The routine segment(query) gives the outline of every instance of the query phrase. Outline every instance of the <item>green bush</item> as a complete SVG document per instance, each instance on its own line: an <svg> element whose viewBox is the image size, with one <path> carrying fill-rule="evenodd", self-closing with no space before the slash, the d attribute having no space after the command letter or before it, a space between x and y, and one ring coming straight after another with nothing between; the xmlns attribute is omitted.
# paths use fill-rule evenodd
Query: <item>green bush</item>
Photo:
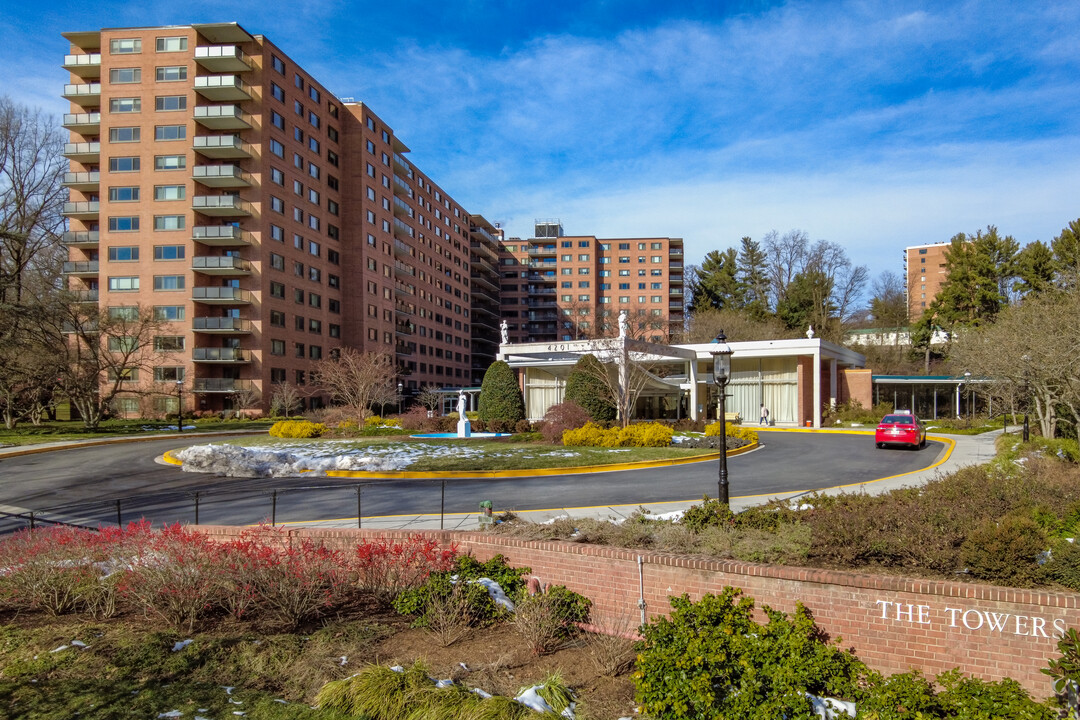
<svg viewBox="0 0 1080 720"><path fill-rule="evenodd" d="M498 583L508 597L513 597L524 588L525 583L522 576L531 572L530 568L512 568L507 564L503 555L497 555L483 564L470 555L456 557L452 570L431 573L423 586L402 592L392 605L400 613L415 616L414 627L426 627L429 623L429 599L434 595L446 601L453 593L455 584L464 583L464 599L470 623L476 625L488 625L500 618L505 613L490 597L484 587L471 581L486 577Z"/></svg>
<svg viewBox="0 0 1080 720"><path fill-rule="evenodd" d="M512 430L514 425L525 417L524 401L514 372L505 361L495 361L486 371L481 388L478 418L488 423L489 430L498 431L493 423L503 423L506 430Z"/></svg>
<svg viewBox="0 0 1080 720"><path fill-rule="evenodd" d="M785 717L793 720L815 718L807 693L854 698L858 691L858 678L865 668L853 655L819 641L819 633L808 611L800 604L791 617L764 606L768 621L764 626L753 620L754 602L729 586L719 595L705 595L699 602L691 602L687 596L671 599L671 618L660 617L642 627L637 667L633 675L637 700L644 715L663 720L695 720L702 718L750 720Z"/></svg>
<svg viewBox="0 0 1080 720"><path fill-rule="evenodd" d="M611 422L617 418L617 407L612 399L608 384L603 381L602 376L606 370L600 361L592 354L587 354L580 357L567 377L564 401L573 401L583 408L594 422Z"/></svg>
<svg viewBox="0 0 1080 720"><path fill-rule="evenodd" d="M328 430L325 424L319 423L315 423L305 420L288 420L275 422L268 431L268 434L275 437L288 438L314 438L319 437Z"/></svg>
<svg viewBox="0 0 1080 720"><path fill-rule="evenodd" d="M1046 576L1058 583L1074 591L1080 592L1080 543L1070 542L1064 539L1060 539L1051 547L1051 558L1044 567Z"/></svg>
<svg viewBox="0 0 1080 720"><path fill-rule="evenodd" d="M961 558L971 575L977 578L1011 586L1027 586L1040 578L1042 571L1038 563L1039 556L1047 547L1047 539L1039 525L1029 517L1013 514L997 520L986 520L970 533L961 547Z"/></svg>
<svg viewBox="0 0 1080 720"><path fill-rule="evenodd" d="M679 523L692 532L699 532L709 527L731 526L734 517L728 505L712 499L707 496L703 496L702 503L698 505L693 505L686 509Z"/></svg>

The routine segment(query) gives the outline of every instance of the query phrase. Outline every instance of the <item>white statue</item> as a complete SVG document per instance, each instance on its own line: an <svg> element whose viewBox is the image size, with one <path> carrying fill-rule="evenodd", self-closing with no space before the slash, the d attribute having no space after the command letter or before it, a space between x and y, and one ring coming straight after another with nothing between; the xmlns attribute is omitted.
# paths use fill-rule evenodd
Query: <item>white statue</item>
<svg viewBox="0 0 1080 720"><path fill-rule="evenodd" d="M619 312L618 321L619 337L624 339L627 335L628 319L626 310L623 310Z"/></svg>
<svg viewBox="0 0 1080 720"><path fill-rule="evenodd" d="M462 390L459 394L457 410L459 415L457 426L457 436L461 438L466 438L471 437L471 424L466 415L467 403L466 393Z"/></svg>
<svg viewBox="0 0 1080 720"><path fill-rule="evenodd" d="M505 319L503 319L500 324L501 340L501 344L508 344L508 325Z"/></svg>
<svg viewBox="0 0 1080 720"><path fill-rule="evenodd" d="M459 395L457 407L457 411L460 417L464 418L466 413L467 405L467 395L462 391Z"/></svg>
<svg viewBox="0 0 1080 720"><path fill-rule="evenodd" d="M811 324L808 328L806 335L808 339L813 339L814 335L814 331L812 327L812 325Z"/></svg>

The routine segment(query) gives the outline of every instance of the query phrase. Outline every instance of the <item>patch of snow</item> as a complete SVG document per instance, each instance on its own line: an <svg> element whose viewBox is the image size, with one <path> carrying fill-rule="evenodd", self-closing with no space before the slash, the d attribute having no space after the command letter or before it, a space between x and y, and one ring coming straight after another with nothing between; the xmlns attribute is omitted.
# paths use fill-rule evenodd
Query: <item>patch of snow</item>
<svg viewBox="0 0 1080 720"><path fill-rule="evenodd" d="M344 666L347 664L348 660L347 656L342 656L340 657L339 666Z"/></svg>
<svg viewBox="0 0 1080 720"><path fill-rule="evenodd" d="M73 640L70 644L75 647L84 648L84 649L90 647L82 641L78 640Z"/></svg>
<svg viewBox="0 0 1080 720"><path fill-rule="evenodd" d="M449 687L454 685L453 679L440 679L435 682L435 686L438 688L444 688Z"/></svg>
<svg viewBox="0 0 1080 720"><path fill-rule="evenodd" d="M514 698L515 701L537 712L544 713L555 713L554 709L540 696L538 691L542 686L538 685L527 689ZM574 704L573 703L561 713L561 716L573 720L574 716L573 709Z"/></svg>
<svg viewBox="0 0 1080 720"><path fill-rule="evenodd" d="M235 686L221 686L224 691L225 689L225 691L227 695L231 695L233 691L235 688Z"/></svg>
<svg viewBox="0 0 1080 720"><path fill-rule="evenodd" d="M158 714L157 718L178 718L183 716L183 712L179 710L172 710L167 712Z"/></svg>
<svg viewBox="0 0 1080 720"><path fill-rule="evenodd" d="M473 688L472 691L474 693L485 699L489 699L494 696L479 688Z"/></svg>
<svg viewBox="0 0 1080 720"><path fill-rule="evenodd" d="M71 646L67 645L62 645L50 651L50 653L55 653L60 652L69 648Z"/></svg>
<svg viewBox="0 0 1080 720"><path fill-rule="evenodd" d="M460 662L458 663L460 667L467 672L471 672L470 670L464 662Z"/></svg>
<svg viewBox="0 0 1080 720"><path fill-rule="evenodd" d="M194 641L191 639L187 639L185 640L176 642L172 648L172 652L178 652L182 650L192 643Z"/></svg>
<svg viewBox="0 0 1080 720"><path fill-rule="evenodd" d="M492 600L499 606L504 608L509 612L514 612L515 608L514 604L506 595L499 583L489 578L483 577L471 582L484 586Z"/></svg>
<svg viewBox="0 0 1080 720"><path fill-rule="evenodd" d="M537 524L544 525L549 525L553 524L558 520L564 519L568 519L570 515L561 515L559 516L555 516Z"/></svg>
<svg viewBox="0 0 1080 720"><path fill-rule="evenodd" d="M403 666L397 665L394 666L391 666L389 669L392 671L401 673L405 672Z"/></svg>
<svg viewBox="0 0 1080 720"><path fill-rule="evenodd" d="M806 693L812 704L814 713L823 720L834 720L839 717L842 713L852 717L856 717L856 708L855 703L831 698L825 698Z"/></svg>
<svg viewBox="0 0 1080 720"><path fill-rule="evenodd" d="M685 511L673 511L666 513L659 514L643 513L642 516L644 519L658 521L668 521L677 522L682 519Z"/></svg>

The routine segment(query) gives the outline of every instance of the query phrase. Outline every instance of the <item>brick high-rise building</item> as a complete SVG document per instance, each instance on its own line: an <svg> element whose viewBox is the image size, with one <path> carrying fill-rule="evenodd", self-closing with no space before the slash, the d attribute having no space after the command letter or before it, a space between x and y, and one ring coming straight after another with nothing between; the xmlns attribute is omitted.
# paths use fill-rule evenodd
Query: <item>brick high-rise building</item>
<svg viewBox="0 0 1080 720"><path fill-rule="evenodd" d="M500 254L502 315L507 322L510 342L538 342L574 340L613 336L618 333L617 321L621 310L628 313L628 335L645 340L667 343L682 332L684 319L683 240L679 238L631 238L605 239L592 236L565 236L559 220L537 220L534 227L535 237L525 240L510 238L503 243Z"/></svg>
<svg viewBox="0 0 1080 720"><path fill-rule="evenodd" d="M910 323L917 321L939 292L946 278L946 252L951 246L950 242L925 245L912 246L905 248L905 273L907 302Z"/></svg>
<svg viewBox="0 0 1080 720"><path fill-rule="evenodd" d="M64 32L72 47L62 66L72 74L63 94L72 104L63 124L72 134L64 153L72 165L64 180L71 193L66 205L69 288L112 312L129 313L142 307L169 324L154 343L162 352L152 377L131 378L132 387L163 390L156 399L157 410L171 409L179 379L196 398L194 409L217 410L232 407L236 391L255 388L267 404L273 382L307 383L313 364L342 346L395 354L407 391L425 384L469 385L477 363L494 357L491 300L498 282L469 264L494 264L487 221L471 215L405 157L408 149L369 107L337 98L264 36L251 34L235 23ZM146 412L134 393L118 403L121 413ZM480 330L473 326L473 292L483 293Z"/></svg>

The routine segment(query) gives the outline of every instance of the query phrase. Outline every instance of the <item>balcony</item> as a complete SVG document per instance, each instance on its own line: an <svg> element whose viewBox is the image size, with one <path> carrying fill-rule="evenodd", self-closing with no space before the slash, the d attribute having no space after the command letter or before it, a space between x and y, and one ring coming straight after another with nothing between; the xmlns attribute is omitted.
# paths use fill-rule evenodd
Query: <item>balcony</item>
<svg viewBox="0 0 1080 720"><path fill-rule="evenodd" d="M530 245L527 250L529 257L534 257L549 256L554 257L557 253L557 249L555 245L548 245L542 246Z"/></svg>
<svg viewBox="0 0 1080 720"><path fill-rule="evenodd" d="M395 262L394 267L395 276L409 278L415 278L416 274L415 269L401 262Z"/></svg>
<svg viewBox="0 0 1080 720"><path fill-rule="evenodd" d="M242 130L251 128L250 116L241 110L239 106L234 104L205 106L195 106L194 120L204 127L215 130Z"/></svg>
<svg viewBox="0 0 1080 720"><path fill-rule="evenodd" d="M100 171L90 171L88 172L65 172L62 183L66 187L83 192L92 191L98 191L100 187Z"/></svg>
<svg viewBox="0 0 1080 720"><path fill-rule="evenodd" d="M246 217L253 214L249 203L231 195L222 195L220 196L196 196L192 198L192 208L197 212L207 216L226 217Z"/></svg>
<svg viewBox="0 0 1080 720"><path fill-rule="evenodd" d="M416 316L416 311L415 306L409 303L397 302L395 305L395 313L404 316Z"/></svg>
<svg viewBox="0 0 1080 720"><path fill-rule="evenodd" d="M66 246L80 248L96 248L99 244L99 231L65 231L61 238L61 242Z"/></svg>
<svg viewBox="0 0 1080 720"><path fill-rule="evenodd" d="M395 354L401 356L410 356L414 354L414 349L407 346L408 345L397 344L395 347Z"/></svg>
<svg viewBox="0 0 1080 720"><path fill-rule="evenodd" d="M98 107L101 101L101 83L97 82L85 83L66 84L64 88L63 97L83 108Z"/></svg>
<svg viewBox="0 0 1080 720"><path fill-rule="evenodd" d="M684 294L683 289L679 288L671 288L669 291L669 295L673 298L679 297L680 299Z"/></svg>
<svg viewBox="0 0 1080 720"><path fill-rule="evenodd" d="M196 256L192 258L193 264L192 269L197 272L209 275L240 276L250 275L251 267L249 262L238 257L226 256Z"/></svg>
<svg viewBox="0 0 1080 720"><path fill-rule="evenodd" d="M82 163L98 163L100 158L101 143L97 141L92 142L65 143L63 155L70 160Z"/></svg>
<svg viewBox="0 0 1080 720"><path fill-rule="evenodd" d="M669 310L676 310L682 312L684 308L683 302L669 302Z"/></svg>
<svg viewBox="0 0 1080 720"><path fill-rule="evenodd" d="M676 256L681 258L684 254L683 247L679 246L673 246L669 248L669 256Z"/></svg>
<svg viewBox="0 0 1080 720"><path fill-rule="evenodd" d="M95 79L100 78L101 72L101 63L102 57L100 53L87 53L89 54L71 55L65 55L64 63L62 67L78 77L85 79Z"/></svg>
<svg viewBox="0 0 1080 720"><path fill-rule="evenodd" d="M244 54L237 45L214 45L212 46L199 46L195 48L195 62L202 67L212 72L243 72L252 70Z"/></svg>
<svg viewBox="0 0 1080 720"><path fill-rule="evenodd" d="M212 101L222 102L231 101L243 101L251 99L250 88L238 75L224 75L200 76L195 78L194 87L195 92Z"/></svg>
<svg viewBox="0 0 1080 720"><path fill-rule="evenodd" d="M192 297L193 301L208 304L218 304L227 305L250 304L252 300L250 291L229 287L194 287Z"/></svg>
<svg viewBox="0 0 1080 720"><path fill-rule="evenodd" d="M668 280L671 285L682 285L684 282L684 276L681 274L670 274Z"/></svg>
<svg viewBox="0 0 1080 720"><path fill-rule="evenodd" d="M414 232L413 228L395 217L393 223L393 231L394 237L402 240L414 238Z"/></svg>
<svg viewBox="0 0 1080 720"><path fill-rule="evenodd" d="M409 321L405 323L397 323L395 327L395 333L403 335L413 335L415 331L415 325Z"/></svg>
<svg viewBox="0 0 1080 720"><path fill-rule="evenodd" d="M414 210L399 197L395 195L394 200L394 206L393 211L395 216L405 218L412 219L414 216Z"/></svg>
<svg viewBox="0 0 1080 720"><path fill-rule="evenodd" d="M194 150L205 157L227 159L252 158L251 146L244 142L236 135L219 135L217 136L195 136L193 146Z"/></svg>
<svg viewBox="0 0 1080 720"><path fill-rule="evenodd" d="M195 347L192 352L192 359L194 362L215 363L247 363L251 361L250 354L247 350L235 348L205 348Z"/></svg>
<svg viewBox="0 0 1080 720"><path fill-rule="evenodd" d="M77 202L65 202L63 205L62 214L66 217L74 219L87 220L98 219L100 205L99 201L79 201Z"/></svg>
<svg viewBox="0 0 1080 720"><path fill-rule="evenodd" d="M411 199L414 197L412 188L401 178L396 174L394 174L393 179L394 180L393 193L395 195L405 196Z"/></svg>
<svg viewBox="0 0 1080 720"><path fill-rule="evenodd" d="M246 334L252 332L252 324L250 320L228 317L194 317L192 328L195 332L222 334Z"/></svg>
<svg viewBox="0 0 1080 720"><path fill-rule="evenodd" d="M393 152L393 160L395 169L400 169L402 173L410 179L413 179L414 175L411 166L407 160L397 152Z"/></svg>
<svg viewBox="0 0 1080 720"><path fill-rule="evenodd" d="M669 262L668 267L669 270L677 270L681 271L683 268L683 264L680 260L679 262Z"/></svg>
<svg viewBox="0 0 1080 720"><path fill-rule="evenodd" d="M193 167L193 180L207 187L220 187L224 188L247 187L251 185L249 174L242 171L239 166L230 164L224 165L201 165Z"/></svg>
<svg viewBox="0 0 1080 720"><path fill-rule="evenodd" d="M95 135L100 132L101 112L91 112L89 113L70 113L64 114L62 124L65 129L85 135Z"/></svg>
<svg viewBox="0 0 1080 720"><path fill-rule="evenodd" d="M407 244L399 240L395 239L393 245L394 253L399 256L408 258L413 256L413 249Z"/></svg>
<svg viewBox="0 0 1080 720"><path fill-rule="evenodd" d="M97 304L99 299L99 290L84 290L80 291L72 291L73 302L78 303L90 303Z"/></svg>
<svg viewBox="0 0 1080 720"><path fill-rule="evenodd" d="M93 278L98 276L99 272L99 261L65 261L63 264L63 274L74 277L88 277Z"/></svg>
<svg viewBox="0 0 1080 720"><path fill-rule="evenodd" d="M226 378L194 378L193 392L198 393L232 393L250 390L254 387L253 381L249 380Z"/></svg>
<svg viewBox="0 0 1080 720"><path fill-rule="evenodd" d="M221 226L197 226L193 227L192 239L204 245L220 247L238 247L250 245L250 235L239 228L231 225Z"/></svg>
<svg viewBox="0 0 1080 720"><path fill-rule="evenodd" d="M410 285L399 283L395 283L394 291L395 295L408 297L416 295L415 287Z"/></svg>

